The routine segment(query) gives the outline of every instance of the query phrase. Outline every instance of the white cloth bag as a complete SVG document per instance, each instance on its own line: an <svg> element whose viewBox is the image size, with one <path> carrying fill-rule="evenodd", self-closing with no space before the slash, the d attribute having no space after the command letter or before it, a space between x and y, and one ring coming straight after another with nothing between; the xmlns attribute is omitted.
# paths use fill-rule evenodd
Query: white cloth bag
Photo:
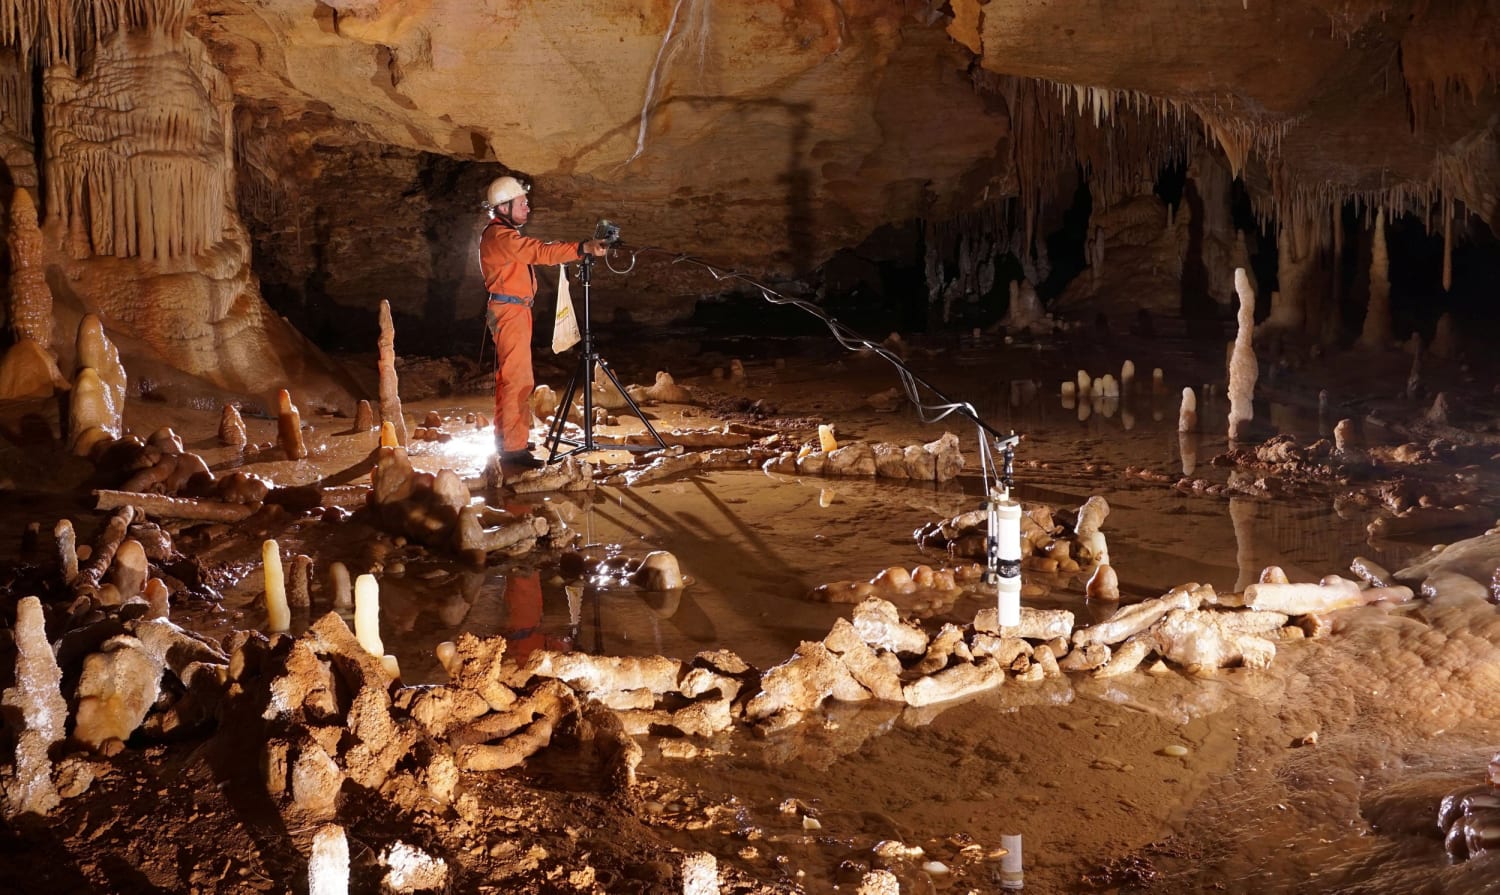
<svg viewBox="0 0 1500 895"><path fill-rule="evenodd" d="M559 282L554 319L554 330L552 340L552 350L559 354L581 341L581 335L571 299L566 268L559 265Z"/></svg>

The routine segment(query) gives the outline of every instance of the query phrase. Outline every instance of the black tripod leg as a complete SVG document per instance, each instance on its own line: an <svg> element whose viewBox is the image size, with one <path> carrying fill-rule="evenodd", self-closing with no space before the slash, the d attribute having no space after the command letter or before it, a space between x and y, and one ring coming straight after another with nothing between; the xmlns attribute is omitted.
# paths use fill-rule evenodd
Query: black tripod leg
<svg viewBox="0 0 1500 895"><path fill-rule="evenodd" d="M565 389L563 399L554 416L554 420L547 434L545 443L548 449L549 455L547 462L549 464L560 458L558 448L562 441L563 432L569 415L571 411L571 402L578 389L581 377L582 369L581 364L587 359L581 358L579 367L575 369Z"/></svg>
<svg viewBox="0 0 1500 895"><path fill-rule="evenodd" d="M600 367L643 424L650 435L661 449L665 449L667 446L635 401L628 393L608 363L601 357L598 362Z"/></svg>

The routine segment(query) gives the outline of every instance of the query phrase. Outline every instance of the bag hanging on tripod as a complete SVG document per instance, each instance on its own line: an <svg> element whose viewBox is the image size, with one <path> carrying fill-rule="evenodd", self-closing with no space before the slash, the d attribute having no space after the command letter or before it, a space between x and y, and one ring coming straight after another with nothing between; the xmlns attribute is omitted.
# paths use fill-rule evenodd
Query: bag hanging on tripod
<svg viewBox="0 0 1500 895"><path fill-rule="evenodd" d="M554 330L552 340L552 348L554 352L560 354L580 341L581 336L576 316L573 308L566 269L559 265L559 281L554 320Z"/></svg>

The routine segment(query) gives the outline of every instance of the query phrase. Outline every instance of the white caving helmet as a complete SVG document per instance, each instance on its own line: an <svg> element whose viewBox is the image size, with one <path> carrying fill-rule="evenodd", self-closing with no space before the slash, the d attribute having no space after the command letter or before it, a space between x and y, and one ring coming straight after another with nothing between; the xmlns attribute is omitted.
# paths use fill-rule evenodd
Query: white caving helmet
<svg viewBox="0 0 1500 895"><path fill-rule="evenodd" d="M504 204L521 196L528 192L528 187L515 177L506 175L497 178L489 184L486 194L486 206L492 209Z"/></svg>

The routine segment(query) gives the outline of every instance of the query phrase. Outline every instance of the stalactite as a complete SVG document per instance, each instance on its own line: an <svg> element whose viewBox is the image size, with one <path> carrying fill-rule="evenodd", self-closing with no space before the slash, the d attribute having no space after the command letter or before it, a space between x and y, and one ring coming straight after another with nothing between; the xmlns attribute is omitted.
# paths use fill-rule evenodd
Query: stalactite
<svg viewBox="0 0 1500 895"><path fill-rule="evenodd" d="M1335 322L1335 329L1341 329L1342 313L1344 232L1342 203L1335 201L1331 207L1331 224L1333 239L1331 304L1332 308L1331 317Z"/></svg>
<svg viewBox="0 0 1500 895"><path fill-rule="evenodd" d="M1452 285L1453 220L1454 212L1451 199L1445 199L1442 205L1443 223L1442 290L1450 293Z"/></svg>
<svg viewBox="0 0 1500 895"><path fill-rule="evenodd" d="M1385 231L1385 215L1382 210L1376 213L1369 274L1369 297L1359 345L1371 350L1384 350L1389 346L1393 336L1389 300L1389 289L1388 258Z"/></svg>
<svg viewBox="0 0 1500 895"><path fill-rule="evenodd" d="M27 54L13 46L0 51L0 118L4 121L6 129L27 141L34 140L33 119L33 92L31 82L32 71Z"/></svg>
<svg viewBox="0 0 1500 895"><path fill-rule="evenodd" d="M193 256L220 243L228 222L227 209L232 183L232 95L224 75L167 36L135 43L113 33L95 49L82 76L59 66L48 69L45 85L52 116L47 135L48 213L61 216L74 236L74 250L96 254L164 260ZM125 9L117 14L132 22L150 19L141 10ZM137 102L136 95L150 92L151 104Z"/></svg>
<svg viewBox="0 0 1500 895"><path fill-rule="evenodd" d="M1293 331L1301 331L1306 321L1305 291L1303 285L1308 260L1298 255L1296 248L1295 226L1289 222L1283 224L1277 231L1278 290L1272 293L1270 313L1264 323L1265 328Z"/></svg>

